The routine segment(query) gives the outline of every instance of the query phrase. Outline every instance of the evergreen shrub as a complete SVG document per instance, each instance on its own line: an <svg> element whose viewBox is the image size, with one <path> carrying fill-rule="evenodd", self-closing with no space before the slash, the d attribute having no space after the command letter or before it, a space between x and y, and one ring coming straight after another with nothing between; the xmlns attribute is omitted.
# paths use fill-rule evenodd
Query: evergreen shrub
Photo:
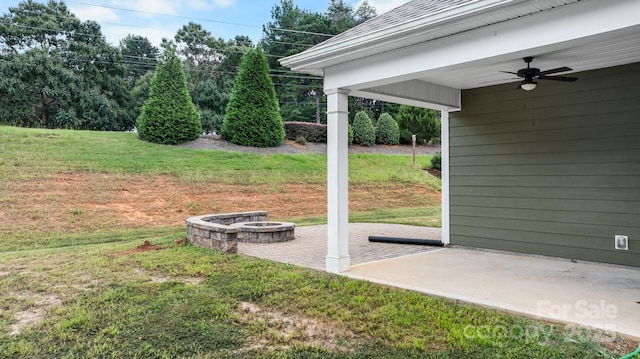
<svg viewBox="0 0 640 359"><path fill-rule="evenodd" d="M440 138L440 115L438 111L424 108L402 105L398 113L395 118L399 126L400 132L400 143L405 144L412 144L412 136L414 133L418 144L427 144L435 140Z"/></svg>
<svg viewBox="0 0 640 359"><path fill-rule="evenodd" d="M359 111L361 112L356 113L353 124L354 143L359 144L365 146L374 146L376 137L374 128L370 117L363 111Z"/></svg>
<svg viewBox="0 0 640 359"><path fill-rule="evenodd" d="M397 123L389 113L384 113L379 116L375 130L376 134L376 143L380 144L393 145L398 145L400 136L399 128Z"/></svg>
<svg viewBox="0 0 640 359"><path fill-rule="evenodd" d="M327 143L327 125L308 122L284 122L285 135L288 140L296 141L299 136L303 136L307 142L320 143Z"/></svg>
<svg viewBox="0 0 640 359"><path fill-rule="evenodd" d="M192 102L187 87L185 75L181 62L173 49L168 49L164 56L164 60L159 66L152 81L149 98L142 108L136 124L139 138L146 141L163 144L180 144L197 138L203 133L199 114Z"/></svg>
<svg viewBox="0 0 640 359"><path fill-rule="evenodd" d="M285 131L273 82L269 76L269 67L264 53L259 49L253 49L244 54L242 60L239 71L235 79L235 84L227 107L222 130L222 138L239 145L257 147L275 147L281 145L285 137Z"/></svg>
<svg viewBox="0 0 640 359"><path fill-rule="evenodd" d="M441 170L441 152L437 152L432 156L431 161L432 168L437 170Z"/></svg>

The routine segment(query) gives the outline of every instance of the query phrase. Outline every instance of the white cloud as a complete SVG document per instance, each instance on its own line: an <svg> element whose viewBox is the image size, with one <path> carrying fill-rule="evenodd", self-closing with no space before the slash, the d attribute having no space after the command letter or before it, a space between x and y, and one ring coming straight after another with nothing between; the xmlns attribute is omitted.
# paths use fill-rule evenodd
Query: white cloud
<svg viewBox="0 0 640 359"><path fill-rule="evenodd" d="M409 0L368 0L369 4L375 8L378 15L380 15L396 8L397 7L409 2ZM359 0L355 6L354 4L354 9L357 9L364 0Z"/></svg>
<svg viewBox="0 0 640 359"><path fill-rule="evenodd" d="M187 6L188 8L196 10L207 10L211 8L213 4L209 4L208 1L202 0L189 0L184 2Z"/></svg>
<svg viewBox="0 0 640 359"><path fill-rule="evenodd" d="M121 39L122 39L128 35L133 33L129 27L113 25L102 25L102 32L106 39L108 43L114 46L118 45Z"/></svg>
<svg viewBox="0 0 640 359"><path fill-rule="evenodd" d="M223 7L224 8L229 7L235 4L235 0L213 0L214 4L219 7Z"/></svg>
<svg viewBox="0 0 640 359"><path fill-rule="evenodd" d="M209 10L213 8L227 8L235 5L236 0L212 0L214 1L208 0L186 0L182 2L188 9L195 10Z"/></svg>
<svg viewBox="0 0 640 359"><path fill-rule="evenodd" d="M156 27L150 24L147 26L137 28L125 25L106 24L102 26L102 32L108 42L115 46L119 44L120 40L124 38L129 34L142 36L147 38L154 46L159 47L162 37L172 39L179 28L178 24L163 24L161 28L159 25Z"/></svg>
<svg viewBox="0 0 640 359"><path fill-rule="evenodd" d="M146 13L151 13L168 14L173 15L177 14L177 7L179 4L179 2L164 0L115 0L111 2L117 7L124 8L136 11L143 12L138 14L138 15L147 17L154 16L153 14L143 14Z"/></svg>
<svg viewBox="0 0 640 359"><path fill-rule="evenodd" d="M70 6L70 11L83 21L90 20L95 21L99 23L105 21L110 21L112 22L120 20L119 16L111 9L90 6L80 5L76 5L74 6Z"/></svg>

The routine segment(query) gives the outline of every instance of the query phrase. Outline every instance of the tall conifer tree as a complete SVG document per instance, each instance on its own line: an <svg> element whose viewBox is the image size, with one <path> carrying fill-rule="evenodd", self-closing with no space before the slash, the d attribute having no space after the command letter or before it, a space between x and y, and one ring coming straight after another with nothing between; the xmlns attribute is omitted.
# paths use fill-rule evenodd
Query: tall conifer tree
<svg viewBox="0 0 640 359"><path fill-rule="evenodd" d="M178 144L195 139L202 133L201 123L198 112L192 102L188 91L184 72L180 60L175 53L174 49L169 48L164 55L164 61L157 69L151 87L149 99L142 108L141 113L137 121L137 127L140 138L150 142L165 144Z"/></svg>
<svg viewBox="0 0 640 359"><path fill-rule="evenodd" d="M259 49L254 49L246 53L243 57L227 109L223 125L222 136L233 143L245 146L260 147L275 147L281 145L285 135L283 123L273 82L269 76L269 67L264 53Z"/></svg>

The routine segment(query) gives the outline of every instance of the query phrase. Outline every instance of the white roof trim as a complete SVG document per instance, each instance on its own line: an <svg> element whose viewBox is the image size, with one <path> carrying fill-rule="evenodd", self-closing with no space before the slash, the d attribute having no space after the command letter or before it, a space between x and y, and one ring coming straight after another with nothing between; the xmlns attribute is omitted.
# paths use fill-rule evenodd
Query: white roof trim
<svg viewBox="0 0 640 359"><path fill-rule="evenodd" d="M469 3L451 7L443 10L426 14L421 17L412 20L363 35L350 38L337 42L322 43L303 52L279 60L282 65L289 67L295 71L323 74L319 70L342 55L356 52L361 49L371 49L371 47L382 47L381 51L408 45L416 42L411 40L416 36L428 34L431 28L441 28L446 22L461 21L465 18L476 16L480 13L496 8L523 2L525 0L476 0ZM322 66L314 67L321 62ZM390 45L388 49L384 47Z"/></svg>

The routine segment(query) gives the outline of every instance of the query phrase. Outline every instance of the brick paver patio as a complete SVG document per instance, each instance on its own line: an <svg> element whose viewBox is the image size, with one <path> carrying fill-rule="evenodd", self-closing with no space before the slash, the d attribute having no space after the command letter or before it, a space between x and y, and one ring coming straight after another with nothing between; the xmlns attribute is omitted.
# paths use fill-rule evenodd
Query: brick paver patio
<svg viewBox="0 0 640 359"><path fill-rule="evenodd" d="M430 246L383 243L373 243L368 241L369 235L378 236L429 239L441 239L441 228L423 227L393 224L359 223L350 223L349 228L349 253L351 257L351 264L354 265L430 251L439 248ZM262 244L246 243L238 243L238 253L306 267L319 270L325 270L325 259L327 252L327 225L309 226L295 228L295 240L286 242Z"/></svg>

